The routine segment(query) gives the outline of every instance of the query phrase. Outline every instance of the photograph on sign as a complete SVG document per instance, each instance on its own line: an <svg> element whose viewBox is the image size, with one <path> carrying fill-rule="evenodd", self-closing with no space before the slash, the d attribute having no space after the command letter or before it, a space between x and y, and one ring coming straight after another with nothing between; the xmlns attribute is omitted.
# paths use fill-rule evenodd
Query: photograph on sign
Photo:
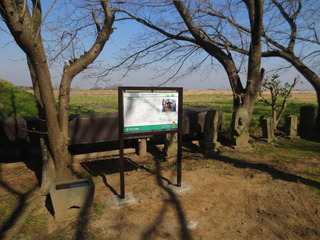
<svg viewBox="0 0 320 240"><path fill-rule="evenodd" d="M179 95L178 92L135 92L125 91L123 94L123 103L124 125L124 132L139 132L144 131L165 130L178 129L178 99Z"/></svg>

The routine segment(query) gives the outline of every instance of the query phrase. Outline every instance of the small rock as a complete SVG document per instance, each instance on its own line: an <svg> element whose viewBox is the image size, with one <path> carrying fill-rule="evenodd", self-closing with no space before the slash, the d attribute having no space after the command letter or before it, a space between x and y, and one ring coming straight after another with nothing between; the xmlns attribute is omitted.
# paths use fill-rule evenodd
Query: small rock
<svg viewBox="0 0 320 240"><path fill-rule="evenodd" d="M195 229L197 227L198 223L197 221L193 220L192 220L187 224L187 228L190 229Z"/></svg>

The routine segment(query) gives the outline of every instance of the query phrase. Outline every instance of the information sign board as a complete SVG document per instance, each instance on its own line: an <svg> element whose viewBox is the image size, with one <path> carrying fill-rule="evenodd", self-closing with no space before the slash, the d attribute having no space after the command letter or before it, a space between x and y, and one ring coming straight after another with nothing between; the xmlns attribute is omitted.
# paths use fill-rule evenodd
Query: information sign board
<svg viewBox="0 0 320 240"><path fill-rule="evenodd" d="M135 132L148 131L161 130L178 129L178 113L179 103L178 99L179 95L178 92L148 92L146 91L138 92L124 91L123 96L124 132Z"/></svg>
<svg viewBox="0 0 320 240"><path fill-rule="evenodd" d="M118 87L119 119L119 139L120 145L119 149L120 155L119 163L120 177L120 187L121 191L120 198L125 198L124 169L124 139L145 138L151 135L168 134L178 134L177 165L177 186L181 188L182 150L182 114L183 88L165 87Z"/></svg>

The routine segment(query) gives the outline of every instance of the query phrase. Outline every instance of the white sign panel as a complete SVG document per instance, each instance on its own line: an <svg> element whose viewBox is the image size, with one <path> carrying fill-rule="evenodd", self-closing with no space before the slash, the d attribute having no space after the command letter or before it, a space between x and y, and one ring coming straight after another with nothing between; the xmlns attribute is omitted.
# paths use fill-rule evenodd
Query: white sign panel
<svg viewBox="0 0 320 240"><path fill-rule="evenodd" d="M164 130L178 129L178 92L134 92L126 91L123 93L124 125L124 132L139 132L143 131Z"/></svg>

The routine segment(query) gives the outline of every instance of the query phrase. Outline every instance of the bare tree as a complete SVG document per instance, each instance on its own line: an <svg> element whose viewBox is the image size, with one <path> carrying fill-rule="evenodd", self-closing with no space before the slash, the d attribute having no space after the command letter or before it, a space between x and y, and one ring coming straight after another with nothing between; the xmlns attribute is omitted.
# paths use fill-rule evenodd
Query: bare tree
<svg viewBox="0 0 320 240"><path fill-rule="evenodd" d="M120 3L124 19L132 19L140 23L146 27L146 32L137 40L133 42L134 46L126 49L126 52L131 52L125 57L123 57L119 64L108 70L106 73L119 67L124 66L126 72L131 69L145 67L151 64L158 64L162 75L164 69L171 74L165 83L177 77L181 77L180 72L184 76L202 67L207 69L217 68L217 64L221 65L227 73L233 93L234 109L243 108L248 112L249 119L251 118L253 109L261 83L263 74L260 70L261 60L261 41L263 10L263 0L255 1L251 0L235 1L237 0L217 1L199 1L166 0L162 1L128 1ZM246 51L251 52L245 60L242 56L232 53L227 40L232 36L224 34L225 25L221 18L216 17L208 9L217 8L217 11L225 11L236 12L241 9L244 19L250 32L248 36L249 40ZM246 70L247 74L246 84L244 87L240 78L239 72L245 62L248 62ZM249 127L247 123L245 127Z"/></svg>
<svg viewBox="0 0 320 240"><path fill-rule="evenodd" d="M265 24L263 37L266 47L266 51L263 52L263 57L279 57L287 61L293 66L309 81L316 91L318 104L318 114L316 119L316 123L319 131L320 131L320 92L319 61L320 56L319 48L320 44L319 37L319 27L318 23L320 18L320 7L318 1L310 0L296 0L292 1L272 0L268 9L271 14L268 14L270 22ZM272 14L275 18L276 19L271 19Z"/></svg>
<svg viewBox="0 0 320 240"><path fill-rule="evenodd" d="M39 117L42 123L41 133L43 146L42 151L43 156L42 193L48 192L50 185L54 182L66 179L71 178L70 166L71 160L68 150L68 122L70 99L70 86L74 77L86 68L98 57L109 38L112 32L112 27L114 20L114 14L110 9L108 1L103 0L99 1L86 1L83 3L87 8L93 20L89 26L93 26L96 30L96 34L91 45L83 43L87 50L80 55L78 52L73 52L69 64L65 63L59 89L59 103L57 108L52 86L47 55L45 49L41 31L43 27L43 21L41 9L41 1L37 0L33 0L29 2L25 0L4 0L0 2L0 12L3 19L18 46L25 52L33 84L34 95L37 103L39 113ZM73 15L69 12L59 9L61 13L68 14L65 18L71 18L76 16L80 18L84 12L77 9L73 9ZM78 36L77 32L80 28L75 28L73 34L74 37ZM63 35L59 37L63 40Z"/></svg>
<svg viewBox="0 0 320 240"><path fill-rule="evenodd" d="M297 84L299 83L299 79L298 77L294 78L294 80L292 84L287 83L287 81L283 86L281 80L279 80L279 75L275 74L271 78L265 77L262 82L261 88L259 92L259 96L258 100L262 102L271 107L271 114L273 121L273 126L274 130L278 128L277 127L287 107L287 101L291 96L292 91ZM270 98L266 98L263 93L268 90L270 94ZM281 104L279 104L279 101L281 101Z"/></svg>
<svg viewBox="0 0 320 240"><path fill-rule="evenodd" d="M316 0L295 0L291 1L283 0L266 0L264 14L262 38L263 46L263 50L262 57L275 57L282 58L299 71L314 88L317 94L318 108L318 113L316 121L319 131L320 129L320 81L319 74L320 70L319 65L320 60L319 47L319 27L318 23L320 18L320 6ZM251 29L246 24L239 16L242 16L240 12L236 13L229 11L215 11L212 5L207 4L208 8L202 11L203 14L207 13L221 19L227 29L233 30L220 35L227 37L225 42L230 50L246 55L250 54L247 47L249 41L248 37L251 33ZM286 65L280 68L288 68Z"/></svg>

